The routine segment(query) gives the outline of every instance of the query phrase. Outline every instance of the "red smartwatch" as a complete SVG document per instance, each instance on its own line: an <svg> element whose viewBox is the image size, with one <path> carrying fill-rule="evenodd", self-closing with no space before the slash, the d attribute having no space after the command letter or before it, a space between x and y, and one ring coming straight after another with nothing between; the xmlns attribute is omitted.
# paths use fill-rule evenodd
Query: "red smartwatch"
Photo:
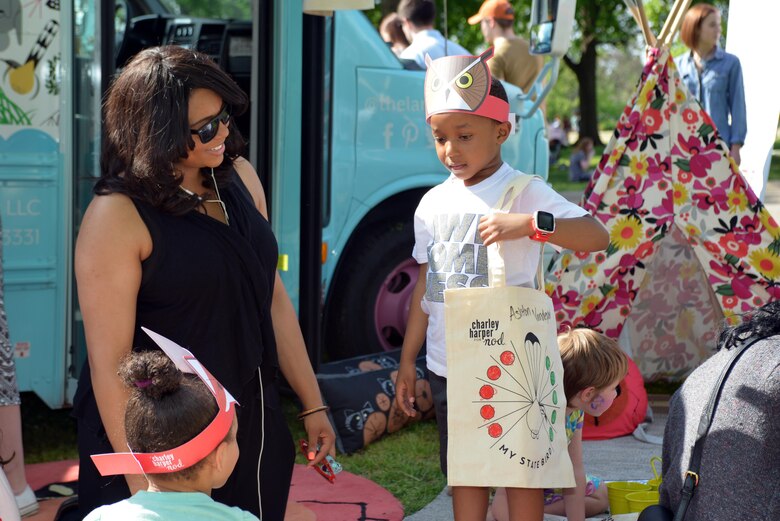
<svg viewBox="0 0 780 521"><path fill-rule="evenodd" d="M537 211L533 214L531 223L534 233L530 238L536 241L545 242L549 240L549 235L555 231L555 219L553 214L543 211Z"/></svg>

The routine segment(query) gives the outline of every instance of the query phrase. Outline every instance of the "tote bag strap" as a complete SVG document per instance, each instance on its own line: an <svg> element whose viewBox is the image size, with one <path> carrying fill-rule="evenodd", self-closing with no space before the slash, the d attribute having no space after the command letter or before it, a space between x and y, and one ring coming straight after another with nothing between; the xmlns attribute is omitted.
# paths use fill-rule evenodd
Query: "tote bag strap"
<svg viewBox="0 0 780 521"><path fill-rule="evenodd" d="M506 287L506 273L505 264L501 248L501 241L492 244L487 248L488 256L488 279L490 287ZM507 213L511 208L514 201L522 192L533 178L539 176L534 176L526 174L520 174L512 179L507 185L502 195L499 199L496 205L492 208L492 212L499 213Z"/></svg>

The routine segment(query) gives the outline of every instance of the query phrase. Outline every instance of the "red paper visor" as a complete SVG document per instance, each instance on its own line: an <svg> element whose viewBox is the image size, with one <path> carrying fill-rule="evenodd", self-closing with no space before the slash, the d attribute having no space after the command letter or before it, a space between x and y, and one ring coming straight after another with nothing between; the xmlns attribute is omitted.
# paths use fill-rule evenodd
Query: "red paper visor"
<svg viewBox="0 0 780 521"><path fill-rule="evenodd" d="M127 452L92 455L91 459L102 476L125 474L152 474L176 472L192 466L206 457L223 441L232 426L237 402L217 380L194 356L191 352L159 334L142 327L142 330L148 334L183 373L195 374L204 382L217 400L218 412L213 421L199 434L189 441L177 447L164 451L152 453Z"/></svg>

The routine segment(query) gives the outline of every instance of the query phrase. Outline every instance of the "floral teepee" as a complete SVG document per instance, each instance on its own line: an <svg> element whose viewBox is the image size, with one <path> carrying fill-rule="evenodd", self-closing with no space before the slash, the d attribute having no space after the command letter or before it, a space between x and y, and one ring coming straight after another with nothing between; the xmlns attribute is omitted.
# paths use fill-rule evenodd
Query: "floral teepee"
<svg viewBox="0 0 780 521"><path fill-rule="evenodd" d="M780 227L743 179L711 119L681 81L666 45L650 49L636 93L625 109L584 196L583 207L608 228L611 243L606 251L594 253L566 252L555 260L547 280L547 289L555 303L559 327L585 325L629 344L632 355L646 379L661 377L680 379L711 353L724 320L780 297Z"/></svg>

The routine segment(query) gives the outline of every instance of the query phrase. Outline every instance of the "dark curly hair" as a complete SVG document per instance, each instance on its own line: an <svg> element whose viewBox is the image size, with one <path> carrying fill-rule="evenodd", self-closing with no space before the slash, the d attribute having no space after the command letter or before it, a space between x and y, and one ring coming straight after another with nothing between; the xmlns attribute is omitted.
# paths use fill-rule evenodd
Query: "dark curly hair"
<svg viewBox="0 0 780 521"><path fill-rule="evenodd" d="M491 78L491 83L490 87L489 94L498 98L508 103L508 96L504 87L500 80L495 78Z"/></svg>
<svg viewBox="0 0 780 521"><path fill-rule="evenodd" d="M720 334L718 344L719 348L724 348L729 349L737 346L747 340L755 338L760 339L780 334L780 301L772 301L761 307L747 313L742 316L742 322L738 325L723 330Z"/></svg>
<svg viewBox="0 0 780 521"><path fill-rule="evenodd" d="M188 121L190 93L197 88L209 89L219 95L235 116L242 114L248 106L247 96L233 80L207 55L177 46L162 46L145 49L134 56L112 83L104 103L104 135L101 156L101 176L93 191L99 195L121 193L176 215L184 214L200 204L198 198L185 196L179 188L182 179L174 170L174 163L186 157L195 146ZM236 125L232 125L225 146L224 162L213 171L219 185L229 177L233 161L244 151L245 143ZM204 186L210 188L213 183L204 176Z"/></svg>
<svg viewBox="0 0 780 521"><path fill-rule="evenodd" d="M128 445L134 452L161 452L177 447L187 442L203 431L218 413L218 405L213 395L197 376L180 372L172 361L161 351L130 352L120 363L119 376L131 390L125 413L125 428ZM189 479L194 477L203 464L202 460L194 465L176 472L150 475L151 479ZM230 439L231 433L227 434L226 441Z"/></svg>

